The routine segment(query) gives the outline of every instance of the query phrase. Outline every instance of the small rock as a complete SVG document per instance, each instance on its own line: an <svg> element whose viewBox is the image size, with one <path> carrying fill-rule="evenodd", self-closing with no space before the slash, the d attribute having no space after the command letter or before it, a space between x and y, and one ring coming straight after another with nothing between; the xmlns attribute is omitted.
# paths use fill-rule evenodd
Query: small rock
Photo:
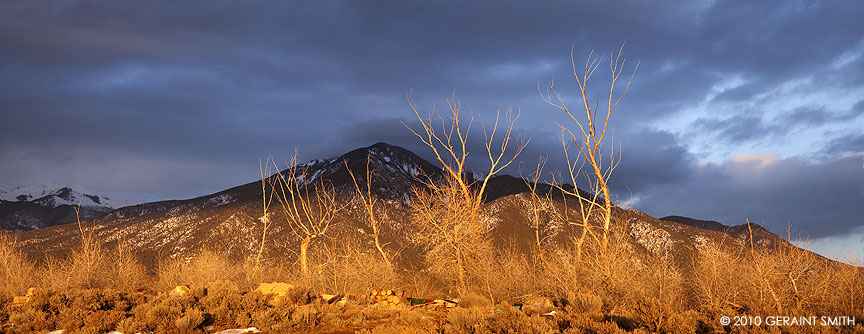
<svg viewBox="0 0 864 334"><path fill-rule="evenodd" d="M554 306L550 299L545 297L534 295L530 295L524 299L523 304L523 311L534 313L541 313L539 314L547 313L553 310Z"/></svg>
<svg viewBox="0 0 864 334"><path fill-rule="evenodd" d="M179 285L181 286L177 286L168 294L171 296L182 296L189 295L191 292L191 287L187 285Z"/></svg>
<svg viewBox="0 0 864 334"><path fill-rule="evenodd" d="M255 327L248 327L250 328L242 329L228 329L215 333L216 334L233 334L252 333L258 333L262 332Z"/></svg>
<svg viewBox="0 0 864 334"><path fill-rule="evenodd" d="M548 317L555 317L557 314L557 312L553 310L553 311L541 314L541 316Z"/></svg>

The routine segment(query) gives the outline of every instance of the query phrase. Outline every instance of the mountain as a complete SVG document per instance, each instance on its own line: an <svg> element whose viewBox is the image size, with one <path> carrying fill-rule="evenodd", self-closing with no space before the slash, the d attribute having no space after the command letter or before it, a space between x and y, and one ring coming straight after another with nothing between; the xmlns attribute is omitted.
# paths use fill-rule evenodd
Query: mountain
<svg viewBox="0 0 864 334"><path fill-rule="evenodd" d="M77 186L41 186L15 187L0 185L0 229L7 230L29 230L42 228L55 225L66 224L76 221L75 207L80 205L80 217L85 220L103 217L108 213L118 208L138 203L133 200L115 197L96 195L92 192Z"/></svg>
<svg viewBox="0 0 864 334"><path fill-rule="evenodd" d="M204 248L215 248L239 256L248 256L257 250L262 230L260 219L263 215L261 181L257 180L221 192L186 200L154 202L120 208L89 222L94 228L94 234L108 246L121 242L135 249L149 266L164 258L185 258ZM410 222L411 188L422 184L417 177L423 175L434 180L440 175L440 169L407 150L383 142L349 152L337 158L311 161L300 167L308 168L306 183L321 179L332 181L339 201L348 205L336 218L326 238L334 240L369 243L364 207L354 201L354 187L345 164L352 170L360 183L365 181L367 156L373 175L373 189L382 204L378 205L381 224L381 240L391 252L399 252L402 265L409 266L419 260L419 252ZM671 254L682 263L687 263L701 246L711 240L743 245L750 239L741 239L741 227L722 228L715 224L697 224L685 219L660 220L636 210L615 207L613 215L637 251L655 254ZM532 205L530 192L523 179L503 175L490 179L481 218L490 229L493 241L499 249L527 250L532 247L534 232L529 222ZM23 232L19 239L24 249L34 256L59 255L78 245L78 228L72 223ZM548 211L554 206L559 211L565 209L562 195L553 192L553 201L547 204L542 215L542 237L550 244L565 244L576 229ZM268 232L268 251L272 254L296 254L297 239L279 213L278 203L273 205L268 213L274 224ZM783 239L755 225L754 241L762 247ZM538 192L544 195L554 189L547 185L539 185ZM571 203L569 216L575 217L579 215Z"/></svg>
<svg viewBox="0 0 864 334"><path fill-rule="evenodd" d="M779 245L786 245L788 241L777 235L772 233L759 224L751 223L749 228L747 224L742 224L734 226L728 226L715 221L702 220L680 216L667 216L659 219L661 220L673 222L701 229L720 232L728 235L734 239L747 244L752 233L754 240L759 240L763 246L773 247Z"/></svg>

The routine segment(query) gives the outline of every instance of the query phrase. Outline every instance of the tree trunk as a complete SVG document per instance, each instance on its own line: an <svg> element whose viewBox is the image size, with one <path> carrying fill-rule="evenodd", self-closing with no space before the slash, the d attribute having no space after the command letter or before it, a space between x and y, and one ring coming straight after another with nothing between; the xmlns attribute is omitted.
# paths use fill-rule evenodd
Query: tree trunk
<svg viewBox="0 0 864 334"><path fill-rule="evenodd" d="M583 219L582 233L581 234L578 240L577 245L577 259L581 260L584 241L588 231L588 221L587 219Z"/></svg>
<svg viewBox="0 0 864 334"><path fill-rule="evenodd" d="M300 253L301 271L303 276L307 278L309 277L308 260L308 249L311 242L317 235L308 235L302 240L301 245Z"/></svg>
<svg viewBox="0 0 864 334"><path fill-rule="evenodd" d="M591 162L596 176L597 176L599 185L604 197L604 221L603 225L604 227L602 243L602 248L605 252L608 242L608 236L611 225L612 205L608 187L599 166L596 162Z"/></svg>
<svg viewBox="0 0 864 334"><path fill-rule="evenodd" d="M467 284L465 274L465 269L463 255L461 250L456 246L457 258L457 265L459 285L459 295L464 297L467 293Z"/></svg>
<svg viewBox="0 0 864 334"><path fill-rule="evenodd" d="M263 253L264 245L266 238L267 231L267 227L265 226L263 231L260 245L259 250L256 257L255 264L255 269L258 269L260 265L261 258Z"/></svg>
<svg viewBox="0 0 864 334"><path fill-rule="evenodd" d="M392 267L391 263L387 257L385 252L380 244L378 234L376 229L374 236L374 242L376 247L378 251L379 252L388 268L392 268Z"/></svg>
<svg viewBox="0 0 864 334"><path fill-rule="evenodd" d="M541 263L543 262L543 251L541 243L540 235L539 230L539 222L535 227L535 236L538 256Z"/></svg>

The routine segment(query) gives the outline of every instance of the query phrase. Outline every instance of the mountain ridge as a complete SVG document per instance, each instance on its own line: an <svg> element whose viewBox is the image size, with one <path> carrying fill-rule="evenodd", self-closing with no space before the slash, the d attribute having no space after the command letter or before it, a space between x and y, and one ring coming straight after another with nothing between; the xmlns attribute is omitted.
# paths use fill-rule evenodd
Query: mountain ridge
<svg viewBox="0 0 864 334"><path fill-rule="evenodd" d="M0 185L0 230L30 230L74 222L79 217L86 220L99 218L118 208L138 203L135 200L117 197L110 197L96 194L79 186L61 185L47 185L18 187ZM76 214L76 206L79 210Z"/></svg>
<svg viewBox="0 0 864 334"><path fill-rule="evenodd" d="M261 184L259 180L193 199L154 202L121 208L89 222L98 238L108 245L122 242L139 252L149 265L154 265L161 256L188 258L198 250L215 247L242 257L255 252L261 233L260 218L263 214ZM365 242L368 231L362 206L353 201L354 186L346 167L351 169L359 182L365 182L367 156L373 175L373 194L384 202L380 206L382 243L397 247L405 263L418 263L420 252L413 237L410 221L410 193L412 188L423 184L416 178L423 174L433 179L441 173L438 168L406 149L384 143L378 143L367 147L355 149L334 159L314 160L301 165L308 170L309 182L322 178L332 183L341 201L349 205L334 221L334 231L327 236L333 240L358 237ZM631 239L636 249L653 254L675 254L683 264L709 239L724 243L746 245L749 237L739 226L720 231L675 221L657 219L637 210L614 207L615 221ZM530 249L534 231L529 223L531 206L530 190L523 179L507 175L490 178L482 214L495 244L503 248ZM64 254L77 245L78 226L66 224L21 233L21 245L33 256L51 256ZM543 215L543 238L549 246L562 245L568 241L574 227L548 211L564 209L559 195L555 195ZM274 254L293 254L296 237L277 213L267 239L273 244L268 251ZM754 244L764 247L789 243L761 227L755 227ZM554 190L550 185L540 185L537 192L544 193ZM572 216L579 214L571 207Z"/></svg>

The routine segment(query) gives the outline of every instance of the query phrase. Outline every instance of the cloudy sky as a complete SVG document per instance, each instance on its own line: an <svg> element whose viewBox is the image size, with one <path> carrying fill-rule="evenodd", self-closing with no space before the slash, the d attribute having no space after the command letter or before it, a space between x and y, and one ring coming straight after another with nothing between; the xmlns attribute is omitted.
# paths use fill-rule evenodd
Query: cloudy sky
<svg viewBox="0 0 864 334"><path fill-rule="evenodd" d="M271 155L283 161L298 146L304 159L331 157L381 140L427 154L399 121L413 119L405 96L410 90L419 107L427 112L455 95L466 111L488 120L498 110L520 110L518 130L532 139L521 160L528 166L546 155L552 168L563 164L558 124L572 126L560 111L542 102L537 89L554 78L558 89L574 107L580 102L570 64L570 47L581 64L592 50L606 56L626 41L627 70L640 63L630 91L612 117L613 138L623 160L612 181L620 202L658 217L677 214L735 225L747 218L783 235L788 226L811 239L814 249L831 255L851 250L864 256L864 23L864 1L638 1L567 1L302 1L98 2L75 1L2 1L0 13L0 184L25 185L54 183L79 185L104 194L119 194L146 200L185 198L210 193L256 179L259 159ZM608 74L608 58L596 73L592 99L603 95Z"/></svg>

